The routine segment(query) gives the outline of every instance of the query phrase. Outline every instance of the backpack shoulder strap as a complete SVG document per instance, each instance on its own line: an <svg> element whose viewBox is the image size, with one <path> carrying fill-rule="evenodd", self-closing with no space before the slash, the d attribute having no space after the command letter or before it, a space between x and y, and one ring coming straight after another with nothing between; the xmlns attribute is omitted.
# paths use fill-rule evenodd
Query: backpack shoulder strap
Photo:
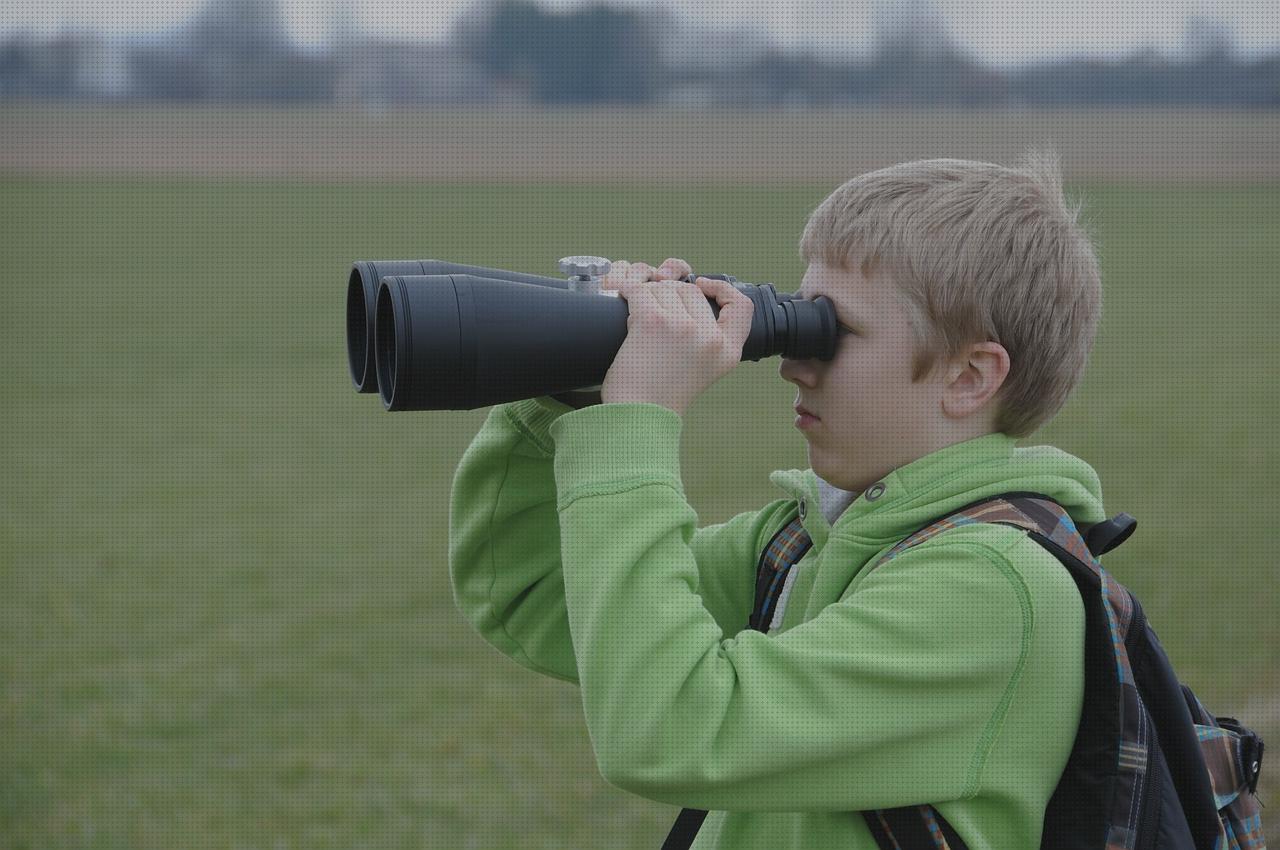
<svg viewBox="0 0 1280 850"><path fill-rule="evenodd" d="M1091 548L1064 508L1041 493L1010 492L971 503L944 517L931 522L892 547L873 565L873 569L911 548L953 528L979 522L1008 525L1024 529L1032 539L1055 555L1071 572L1083 596L1094 636L1089 642L1095 658L1090 659L1101 679L1111 679L1110 691L1093 693L1108 702L1120 699L1116 673L1133 688L1133 678L1122 646L1133 619L1132 598L1126 589L1108 577ZM965 845L939 812L930 804L862 812L864 819L882 850L965 850ZM1136 522L1120 523L1101 532L1094 539L1099 548L1113 548L1130 535ZM1088 801L1097 804L1096 816L1109 813L1118 802L1109 783L1100 798ZM1100 737L1096 743L1105 745L1110 737L1105 730L1088 730L1088 735ZM1116 792L1137 791L1135 782L1115 784ZM1109 631L1109 640L1096 639L1101 630Z"/></svg>
<svg viewBox="0 0 1280 850"><path fill-rule="evenodd" d="M980 522L1010 525L1034 532L1051 541L1073 556L1087 563L1096 561L1094 555L1065 509L1052 500L1040 494L1020 492L1012 492L977 501L961 508L946 517L936 519L902 540L886 552L873 567L878 567L907 549L924 542L952 528ZM1105 536L1113 549L1118 543L1114 536ZM1128 527L1123 537L1132 533L1132 527Z"/></svg>
<svg viewBox="0 0 1280 850"><path fill-rule="evenodd" d="M812 541L804 527L801 515L795 515L774 534L762 551L757 565L755 601L748 622L749 629L767 632L790 569L812 547Z"/></svg>

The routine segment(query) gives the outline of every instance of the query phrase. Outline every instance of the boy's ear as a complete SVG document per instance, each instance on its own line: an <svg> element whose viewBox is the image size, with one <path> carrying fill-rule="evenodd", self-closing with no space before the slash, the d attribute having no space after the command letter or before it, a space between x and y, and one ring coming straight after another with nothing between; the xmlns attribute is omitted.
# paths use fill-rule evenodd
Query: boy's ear
<svg viewBox="0 0 1280 850"><path fill-rule="evenodd" d="M1008 374L1010 366L1010 358L1003 346L993 341L971 344L962 355L949 366L943 392L942 404L944 414L953 419L964 419L983 407L1002 385Z"/></svg>

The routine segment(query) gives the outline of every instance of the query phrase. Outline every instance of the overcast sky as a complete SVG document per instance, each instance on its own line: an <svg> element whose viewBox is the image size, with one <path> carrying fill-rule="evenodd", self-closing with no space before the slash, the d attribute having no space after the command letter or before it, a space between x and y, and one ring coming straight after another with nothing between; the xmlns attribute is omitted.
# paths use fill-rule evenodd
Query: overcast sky
<svg viewBox="0 0 1280 850"><path fill-rule="evenodd" d="M1188 14L1208 9L1232 28L1239 46L1246 55L1280 50L1280 0L1051 0L934 0L954 37L992 64L1011 64L1065 54L1117 54L1148 44L1162 51L1175 51L1182 43ZM740 23L765 29L783 47L809 42L825 52L866 50L872 10L884 0L687 0L679 5L720 24ZM57 31L65 24L82 24L113 33L161 32L192 14L206 0L0 0L0 33L24 28L39 32ZM444 39L454 18L471 4L471 0L282 0L291 33L300 41L320 45L327 37L335 3L348 2L365 32L409 38ZM545 7L566 8L582 5L583 0L542 0ZM614 0L615 5L639 6L651 0Z"/></svg>

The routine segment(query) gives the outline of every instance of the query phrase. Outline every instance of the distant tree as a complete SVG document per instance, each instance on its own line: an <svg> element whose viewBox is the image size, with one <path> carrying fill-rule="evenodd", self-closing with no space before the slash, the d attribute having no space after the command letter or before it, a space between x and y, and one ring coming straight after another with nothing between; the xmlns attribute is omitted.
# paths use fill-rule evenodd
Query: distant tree
<svg viewBox="0 0 1280 850"><path fill-rule="evenodd" d="M31 94L35 63L34 55L35 45L27 33L21 32L0 44L0 97L27 96Z"/></svg>
<svg viewBox="0 0 1280 850"><path fill-rule="evenodd" d="M653 27L639 12L598 3L561 13L547 12L531 0L497 0L472 9L454 33L465 54L503 83L525 88L533 98L544 103L643 102L652 98L661 80L662 64Z"/></svg>
<svg viewBox="0 0 1280 850"><path fill-rule="evenodd" d="M205 80L195 56L187 52L148 47L135 49L130 57L131 73L137 95L141 98L174 101L196 101L207 97Z"/></svg>
<svg viewBox="0 0 1280 850"><path fill-rule="evenodd" d="M286 50L289 45L279 0L208 0L191 21L187 32L193 48L233 56L239 59L249 59Z"/></svg>
<svg viewBox="0 0 1280 850"><path fill-rule="evenodd" d="M961 52L948 28L945 15L933 0L875 0L872 17L876 50L882 62L909 63L936 63L954 58Z"/></svg>
<svg viewBox="0 0 1280 850"><path fill-rule="evenodd" d="M990 98L988 89L995 75L981 67L977 60L969 56L949 31L945 15L933 0L876 0L872 16L875 46L875 60L867 83L877 100L892 102L956 103L969 104L984 102Z"/></svg>
<svg viewBox="0 0 1280 850"><path fill-rule="evenodd" d="M1197 11L1187 16L1184 26L1182 49L1185 60L1196 62L1216 61L1223 64L1232 59L1236 51L1236 34L1230 23L1222 18L1204 11Z"/></svg>
<svg viewBox="0 0 1280 850"><path fill-rule="evenodd" d="M143 54L134 61L134 72L142 87L160 97L180 99L192 98L234 101L276 100L310 101L331 99L339 68L335 58L304 55L292 44L285 26L281 0L208 0L186 24L171 50Z"/></svg>

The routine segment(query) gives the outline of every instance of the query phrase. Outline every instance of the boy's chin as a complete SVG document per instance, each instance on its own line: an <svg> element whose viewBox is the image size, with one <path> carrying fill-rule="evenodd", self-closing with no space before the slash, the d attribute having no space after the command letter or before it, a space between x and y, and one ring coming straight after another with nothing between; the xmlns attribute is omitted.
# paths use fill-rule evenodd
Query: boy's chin
<svg viewBox="0 0 1280 850"><path fill-rule="evenodd" d="M838 476L838 469L834 467L828 458L821 451L817 449L810 443L807 448L807 453L809 464L813 471L825 480L831 482L830 476Z"/></svg>

